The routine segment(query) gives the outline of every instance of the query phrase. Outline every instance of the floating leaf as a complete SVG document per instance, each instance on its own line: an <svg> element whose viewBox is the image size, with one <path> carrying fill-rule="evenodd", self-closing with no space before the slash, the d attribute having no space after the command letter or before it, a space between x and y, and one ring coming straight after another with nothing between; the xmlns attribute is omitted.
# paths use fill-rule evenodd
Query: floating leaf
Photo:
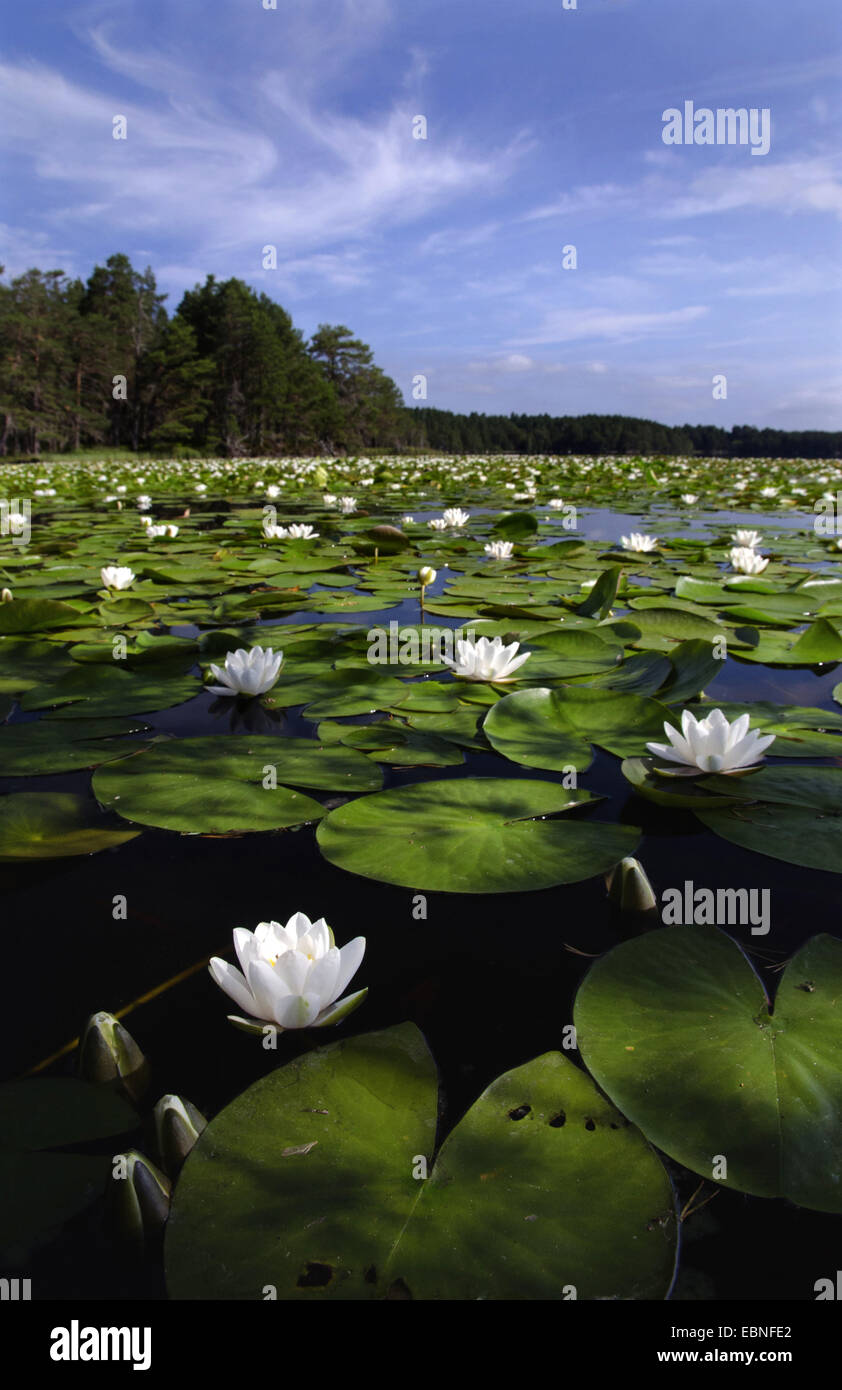
<svg viewBox="0 0 842 1390"><path fill-rule="evenodd" d="M0 730L0 776L44 775L91 767L126 755L142 746L118 735L126 735L149 727L136 720L115 719L57 722L39 721L8 726Z"/></svg>
<svg viewBox="0 0 842 1390"><path fill-rule="evenodd" d="M23 860L64 857L94 853L123 844L141 833L102 816L94 804L83 797L63 792L17 792L0 797L0 860Z"/></svg>
<svg viewBox="0 0 842 1390"><path fill-rule="evenodd" d="M258 1081L211 1122L188 1157L176 1190L167 1235L168 1286L174 1298L259 1299L271 1284L280 1300L365 1299L561 1299L565 1298L665 1298L672 1275L675 1250L675 1218L669 1181L657 1157L579 1070L556 1052L498 1078L447 1138L426 1181L417 1165L431 1163L437 1111L435 1069L423 1039L411 1023L407 1025L319 1048Z"/></svg>
<svg viewBox="0 0 842 1390"><path fill-rule="evenodd" d="M620 859L635 852L640 833L636 828L598 822L584 823L568 818L546 819L595 800L587 790L566 790L556 783L490 778L468 778L419 783L378 793L336 808L321 824L316 836L323 855L331 862L354 873L388 883L432 891L478 893L528 891L581 880L606 872Z"/></svg>
<svg viewBox="0 0 842 1390"><path fill-rule="evenodd" d="M93 776L93 790L98 800L128 821L188 833L218 834L236 831L262 831L302 824L322 817L325 808L311 798L280 783L283 773L285 740L220 735L177 740L156 744L137 756L104 765ZM300 741L309 744L306 751L291 749L286 764L294 770L293 781L323 775L355 778L370 786L379 775L367 759L351 750L334 750L315 741Z"/></svg>
<svg viewBox="0 0 842 1390"><path fill-rule="evenodd" d="M556 770L572 767L584 771L592 762L592 749L589 740L572 731L570 723L565 717L561 697L550 689L536 688L507 695L490 709L483 723L483 731L494 749L512 761L526 766Z"/></svg>
<svg viewBox="0 0 842 1390"><path fill-rule="evenodd" d="M574 1015L581 1054L598 1084L659 1149L709 1180L720 1155L728 1162L723 1185L764 1197L785 1197L809 1209L842 1212L842 1017L838 1005L842 983L842 942L824 934L813 938L797 952L781 976L773 1009L748 959L734 940L713 927L681 926L654 931L620 945L593 965L578 992Z"/></svg>

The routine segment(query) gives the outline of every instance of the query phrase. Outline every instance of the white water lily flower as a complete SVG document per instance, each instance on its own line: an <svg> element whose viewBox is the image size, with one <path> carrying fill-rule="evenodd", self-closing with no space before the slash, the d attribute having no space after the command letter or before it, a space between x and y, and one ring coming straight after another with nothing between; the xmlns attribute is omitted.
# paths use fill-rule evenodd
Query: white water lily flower
<svg viewBox="0 0 842 1390"><path fill-rule="evenodd" d="M755 530L747 529L737 529L732 535L732 539L735 543L736 547L755 549L762 541L762 537L760 533Z"/></svg>
<svg viewBox="0 0 842 1390"><path fill-rule="evenodd" d="M291 524L287 526L275 526L264 524L264 533L268 539L316 539L319 535L310 524Z"/></svg>
<svg viewBox="0 0 842 1390"><path fill-rule="evenodd" d="M496 560L504 560L510 558L513 553L513 543L506 541L497 540L484 545L484 552L492 558Z"/></svg>
<svg viewBox="0 0 842 1390"><path fill-rule="evenodd" d="M761 736L757 730L750 730L750 714L744 713L731 723L718 707L705 719L699 720L688 710L684 711L681 718L682 733L665 722L664 729L670 741L668 745L647 743L647 749L667 760L704 773L730 773L758 766L765 751L775 741L775 735Z"/></svg>
<svg viewBox="0 0 842 1390"><path fill-rule="evenodd" d="M259 923L254 932L239 928L233 932L236 953L243 972L216 956L209 961L209 968L213 979L249 1017L235 1022L264 1021L283 1029L324 1026L337 1021L363 1000L366 990L343 999L339 997L361 964L365 949L365 937L358 937L340 949L335 946L333 933L322 917L313 923L299 911L283 926L276 921Z"/></svg>
<svg viewBox="0 0 842 1390"><path fill-rule="evenodd" d="M343 496L339 498L339 507L343 514L349 514L356 510L357 502L357 498L350 496Z"/></svg>
<svg viewBox="0 0 842 1390"><path fill-rule="evenodd" d="M100 573L103 586L110 589L122 590L128 588L136 577L134 573L129 567L113 566L107 566L102 568Z"/></svg>
<svg viewBox="0 0 842 1390"><path fill-rule="evenodd" d="M761 557L752 547L735 547L730 550L729 555L731 567L737 572L749 575L758 575L769 565L769 557Z"/></svg>
<svg viewBox="0 0 842 1390"><path fill-rule="evenodd" d="M137 496L137 507L143 511L148 510L152 504L152 498L145 494Z"/></svg>
<svg viewBox="0 0 842 1390"><path fill-rule="evenodd" d="M406 515L401 518L401 524L410 524L414 522L414 516L410 515Z"/></svg>
<svg viewBox="0 0 842 1390"><path fill-rule="evenodd" d="M443 517L446 526L454 528L461 528L468 522L471 514L459 508L449 508L444 510Z"/></svg>
<svg viewBox="0 0 842 1390"><path fill-rule="evenodd" d="M645 553L653 551L658 548L658 539L641 533L631 533L631 536L621 536L621 545L624 550L640 553Z"/></svg>
<svg viewBox="0 0 842 1390"><path fill-rule="evenodd" d="M165 536L167 532L167 527L163 524L151 524L146 527L146 533L147 537L153 539Z"/></svg>
<svg viewBox="0 0 842 1390"><path fill-rule="evenodd" d="M760 490L760 496L769 499L777 497L780 490L778 487L773 487L765 487Z"/></svg>
<svg viewBox="0 0 842 1390"><path fill-rule="evenodd" d="M332 506L336 503L338 499L336 495L331 493L324 493L322 499L325 506Z"/></svg>
<svg viewBox="0 0 842 1390"><path fill-rule="evenodd" d="M283 652L257 646L249 650L242 648L226 654L224 668L211 663L209 669L220 684L206 687L211 693L223 696L243 695L254 696L266 693L275 685L283 663Z"/></svg>
<svg viewBox="0 0 842 1390"><path fill-rule="evenodd" d="M549 500L547 505L553 510L561 509L564 505L563 499L555 497Z"/></svg>
<svg viewBox="0 0 842 1390"><path fill-rule="evenodd" d="M695 503L699 500L699 495L687 493L689 494L681 494L680 500L687 505L691 505Z"/></svg>
<svg viewBox="0 0 842 1390"><path fill-rule="evenodd" d="M452 669L455 676L468 680L501 682L510 680L516 670L528 660L531 653L516 655L520 644L516 641L505 647L500 636L495 636L493 640L481 636L476 642L465 639L456 641L456 661L442 656L444 663Z"/></svg>
<svg viewBox="0 0 842 1390"><path fill-rule="evenodd" d="M175 538L179 532L179 526L175 524L167 524L165 528L167 537L170 538Z"/></svg>
<svg viewBox="0 0 842 1390"><path fill-rule="evenodd" d="M446 528L447 524L445 520L441 518L436 518L428 521L428 526L435 531L442 531Z"/></svg>

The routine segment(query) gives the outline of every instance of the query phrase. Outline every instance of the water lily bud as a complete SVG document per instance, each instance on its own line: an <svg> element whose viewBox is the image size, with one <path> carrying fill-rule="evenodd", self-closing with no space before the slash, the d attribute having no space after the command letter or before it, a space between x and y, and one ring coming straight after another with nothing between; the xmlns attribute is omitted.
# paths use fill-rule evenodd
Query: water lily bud
<svg viewBox="0 0 842 1390"><path fill-rule="evenodd" d="M149 1079L149 1067L144 1055L128 1031L109 1013L100 1010L88 1020L79 1046L79 1074L83 1079L96 1084L107 1084L134 1102L140 1101L147 1088Z"/></svg>
<svg viewBox="0 0 842 1390"><path fill-rule="evenodd" d="M13 601L13 596L12 591L8 588L3 588L0 592L0 601L4 602L9 602Z"/></svg>
<svg viewBox="0 0 842 1390"><path fill-rule="evenodd" d="M158 1151L167 1173L171 1176L175 1176L201 1133L207 1125L207 1120L190 1102L175 1095L166 1095L155 1105L154 1114Z"/></svg>
<svg viewBox="0 0 842 1390"><path fill-rule="evenodd" d="M316 487L320 489L324 488L327 482L328 474L324 467L318 466L313 473L313 481Z"/></svg>
<svg viewBox="0 0 842 1390"><path fill-rule="evenodd" d="M638 860L632 857L623 858L606 879L609 899L624 912L647 912L656 906L657 901L649 879Z"/></svg>
<svg viewBox="0 0 842 1390"><path fill-rule="evenodd" d="M160 1234L169 1215L171 1191L171 1182L146 1156L134 1149L114 1157L111 1177L106 1196L109 1223L117 1235L134 1247L137 1254L143 1254Z"/></svg>
<svg viewBox="0 0 842 1390"><path fill-rule="evenodd" d="M435 569L429 566L423 566L418 572L418 578L422 586L427 586L435 581L437 573Z"/></svg>

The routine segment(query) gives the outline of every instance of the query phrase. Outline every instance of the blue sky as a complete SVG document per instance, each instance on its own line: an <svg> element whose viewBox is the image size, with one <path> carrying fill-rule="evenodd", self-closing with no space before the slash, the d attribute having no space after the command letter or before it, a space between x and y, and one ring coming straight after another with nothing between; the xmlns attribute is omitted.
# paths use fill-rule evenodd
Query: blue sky
<svg viewBox="0 0 842 1390"><path fill-rule="evenodd" d="M575 11L554 0L283 0L272 11L259 0L40 0L7 13L0 48L0 261L12 275L32 265L83 275L116 250L154 268L174 310L183 291L210 274L239 276L281 302L308 336L319 322L344 322L365 339L409 400L416 373L427 377L427 404L453 410L626 413L662 420L842 429L842 4L835 0L579 0ZM665 146L662 112L687 100L700 106L771 108L772 140L769 155L754 157L746 146ZM127 140L112 139L113 116L127 117ZM277 246L278 269L262 269L265 245ZM728 399L714 400L712 378L726 375ZM576 246L577 269L564 269L564 246ZM427 120L427 140L412 138L416 115Z"/></svg>

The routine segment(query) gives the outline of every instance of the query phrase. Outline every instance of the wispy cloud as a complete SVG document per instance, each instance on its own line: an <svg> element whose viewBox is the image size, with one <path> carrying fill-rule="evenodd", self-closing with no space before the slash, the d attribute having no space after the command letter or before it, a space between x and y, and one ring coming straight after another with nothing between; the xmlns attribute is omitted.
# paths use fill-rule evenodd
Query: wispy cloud
<svg viewBox="0 0 842 1390"><path fill-rule="evenodd" d="M504 146L471 148L466 139L451 136L425 140L413 139L414 106L402 89L378 111L363 117L330 107L322 87L314 91L313 69L264 72L258 86L255 118L249 123L206 94L199 97L181 67L152 50L124 52L98 26L89 33L94 49L111 74L110 92L94 91L41 64L0 64L0 141L28 159L40 183L67 190L51 218L85 223L107 215L112 226L191 236L208 256L241 252L257 260L260 246L272 243L287 258L329 250L355 239L380 237L388 229L424 219L443 206L500 188L516 169L527 145L517 131ZM383 5L344 5L349 24L361 16L381 21ZM123 76L152 90L153 96L127 98ZM127 117L128 139L112 139L112 120L118 114ZM320 264L332 275L336 265L329 258Z"/></svg>
<svg viewBox="0 0 842 1390"><path fill-rule="evenodd" d="M549 313L534 334L511 340L514 347L553 343L559 344L600 339L615 342L629 342L643 337L656 335L663 336L697 321L708 313L707 307L695 305L662 312L619 312L611 308L558 309Z"/></svg>
<svg viewBox="0 0 842 1390"><path fill-rule="evenodd" d="M523 214L525 221L578 218L595 220L628 213L640 219L688 219L744 209L771 210L786 214L824 212L842 218L842 175L839 157L821 156L746 166L732 162L691 172L688 161L698 152L694 149L685 157L683 170L680 166L681 154L668 160L672 173L649 174L634 184L609 183L579 186L549 203L540 205Z"/></svg>

